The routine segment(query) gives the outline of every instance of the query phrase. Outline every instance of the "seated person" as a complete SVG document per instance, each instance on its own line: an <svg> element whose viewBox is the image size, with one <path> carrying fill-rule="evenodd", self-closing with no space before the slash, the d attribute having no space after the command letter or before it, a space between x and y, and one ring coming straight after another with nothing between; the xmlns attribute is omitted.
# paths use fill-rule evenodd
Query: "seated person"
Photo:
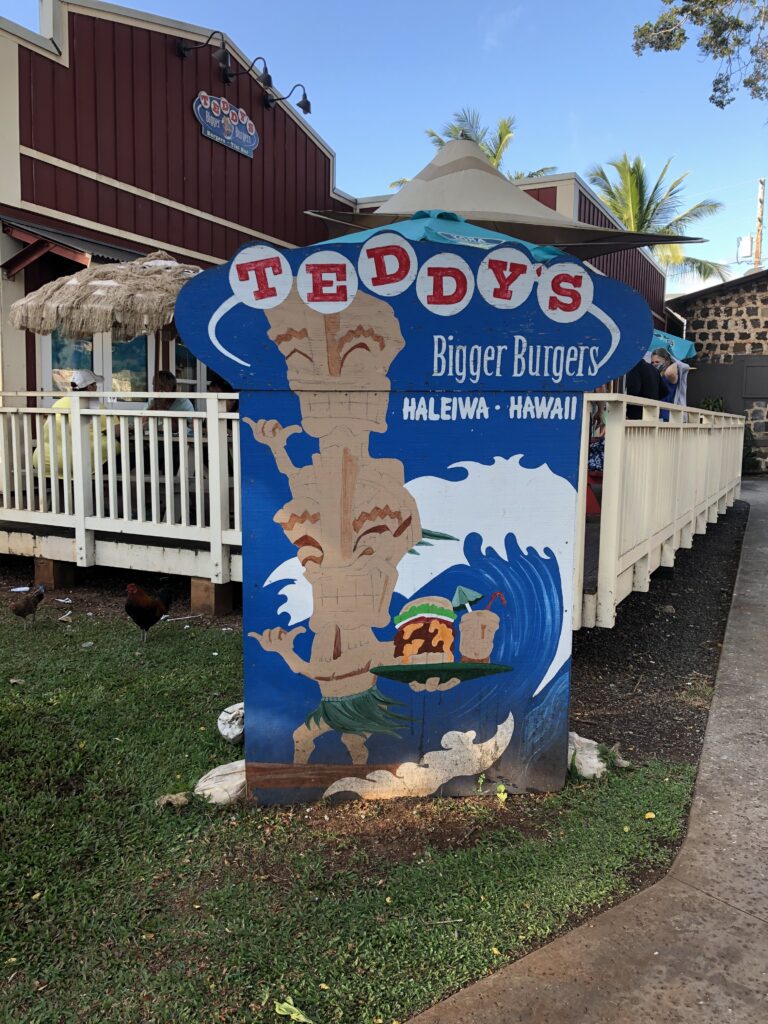
<svg viewBox="0 0 768 1024"><path fill-rule="evenodd" d="M229 383L213 371L208 370L207 391L212 394L221 393L236 396L231 399L226 400L225 405L226 412L239 412L239 401L237 397L237 393Z"/></svg>
<svg viewBox="0 0 768 1024"><path fill-rule="evenodd" d="M96 392L104 378L88 369L77 369L72 372L70 386L72 393ZM46 476L51 476L51 456L50 429L47 424L43 430L42 442L38 439L38 445L33 455L33 467L38 468L42 447ZM70 417L57 413L55 417L56 474L60 480L64 478L63 441L62 436L63 422ZM108 460L108 444L107 437L108 423L106 415L99 418L89 417L91 431L95 423L99 424L101 459L102 465L106 465ZM71 396L64 395L53 403L52 410L69 410L72 406ZM70 468L72 464L72 436L70 425L68 442ZM119 469L119 460L120 446L115 436L114 448ZM92 440L88 445L92 457L94 449ZM84 402L82 407L90 407L90 403Z"/></svg>
<svg viewBox="0 0 768 1024"><path fill-rule="evenodd" d="M183 412L195 412L191 399L179 397L155 397L146 402L145 410ZM167 370L160 370L153 376L152 390L170 395L176 391L177 387L176 375Z"/></svg>
<svg viewBox="0 0 768 1024"><path fill-rule="evenodd" d="M156 372L153 378L153 390L162 393L149 400L144 407L146 411L191 413L195 411L191 400L183 397L173 397L177 387L177 381L175 375L167 370L161 370ZM175 439L172 448L172 470L174 477L178 473L180 462L180 442ZM158 428L158 444L161 473L165 471L165 449L161 430ZM151 455L149 449L149 445L145 443L145 465L150 466ZM174 418L172 429L174 436L179 433L178 420ZM193 432L190 421L186 427L186 435L191 437ZM142 421L146 424L148 417L143 417Z"/></svg>

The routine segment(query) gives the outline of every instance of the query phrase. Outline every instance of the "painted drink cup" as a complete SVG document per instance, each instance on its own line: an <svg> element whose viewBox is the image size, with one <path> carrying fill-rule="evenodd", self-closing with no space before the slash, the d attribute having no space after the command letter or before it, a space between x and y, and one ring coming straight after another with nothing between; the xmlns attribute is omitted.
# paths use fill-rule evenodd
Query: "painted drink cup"
<svg viewBox="0 0 768 1024"><path fill-rule="evenodd" d="M493 612L488 610L466 612L460 619L459 628L459 654L462 662L489 663L492 653L494 638L500 622L499 616Z"/></svg>

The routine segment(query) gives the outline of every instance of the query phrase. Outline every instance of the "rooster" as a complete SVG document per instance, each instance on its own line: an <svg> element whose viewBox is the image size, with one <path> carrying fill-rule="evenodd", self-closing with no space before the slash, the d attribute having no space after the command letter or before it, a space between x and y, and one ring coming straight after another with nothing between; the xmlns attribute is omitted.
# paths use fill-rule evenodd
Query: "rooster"
<svg viewBox="0 0 768 1024"><path fill-rule="evenodd" d="M44 598L45 594L45 586L41 585L34 591L27 594L12 605L11 609L14 614L24 619L25 630L27 627L27 617L31 615L33 624L34 624L37 608Z"/></svg>
<svg viewBox="0 0 768 1024"><path fill-rule="evenodd" d="M172 596L168 589L162 588L153 595L147 594L142 588L135 584L128 584L126 589L127 597L125 605L125 610L129 616L143 632L143 640L146 641L149 629L163 618L169 611L172 601Z"/></svg>

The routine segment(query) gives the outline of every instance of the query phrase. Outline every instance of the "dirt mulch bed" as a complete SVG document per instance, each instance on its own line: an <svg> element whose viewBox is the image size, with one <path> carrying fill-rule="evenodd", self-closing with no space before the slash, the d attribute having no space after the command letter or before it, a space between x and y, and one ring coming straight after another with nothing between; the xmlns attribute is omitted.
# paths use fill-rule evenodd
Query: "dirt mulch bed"
<svg viewBox="0 0 768 1024"><path fill-rule="evenodd" d="M87 568L75 568L75 587L59 589L46 596L46 605L60 607L60 614L71 608L75 617L83 615L99 618L111 618L125 615L126 585L134 582L150 593L162 586L168 587L174 597L170 617L191 616L190 581L187 577L172 576L164 577L157 574L96 566ZM5 599L8 604L20 596L10 593L10 587L34 585L34 559L24 557L0 556L0 600ZM213 619L203 616L199 617L198 624L241 629L241 586L235 585L236 610L231 614ZM62 604L55 599L70 598L72 603Z"/></svg>
<svg viewBox="0 0 768 1024"><path fill-rule="evenodd" d="M732 509L703 535L695 537L692 550L678 550L673 574L655 573L648 593L632 593L619 607L614 629L584 629L574 634L571 717L571 729L610 746L617 742L630 761L641 762L654 758L695 764L699 760L749 509L747 502L737 501Z"/></svg>

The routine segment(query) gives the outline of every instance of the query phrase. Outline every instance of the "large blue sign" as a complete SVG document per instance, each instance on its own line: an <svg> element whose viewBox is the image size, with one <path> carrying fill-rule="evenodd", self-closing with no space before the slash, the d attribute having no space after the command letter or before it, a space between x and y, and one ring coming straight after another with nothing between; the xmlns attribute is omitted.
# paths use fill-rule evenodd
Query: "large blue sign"
<svg viewBox="0 0 768 1024"><path fill-rule="evenodd" d="M424 218L401 226L292 251L258 244L241 249L230 263L193 278L180 293L175 318L187 346L241 391L246 757L250 790L263 803L355 794L368 798L471 792L478 774L519 790L558 788L565 775L571 641L573 548L583 392L624 373L645 353L651 333L650 311L637 293L559 252L543 250L460 223Z"/></svg>

